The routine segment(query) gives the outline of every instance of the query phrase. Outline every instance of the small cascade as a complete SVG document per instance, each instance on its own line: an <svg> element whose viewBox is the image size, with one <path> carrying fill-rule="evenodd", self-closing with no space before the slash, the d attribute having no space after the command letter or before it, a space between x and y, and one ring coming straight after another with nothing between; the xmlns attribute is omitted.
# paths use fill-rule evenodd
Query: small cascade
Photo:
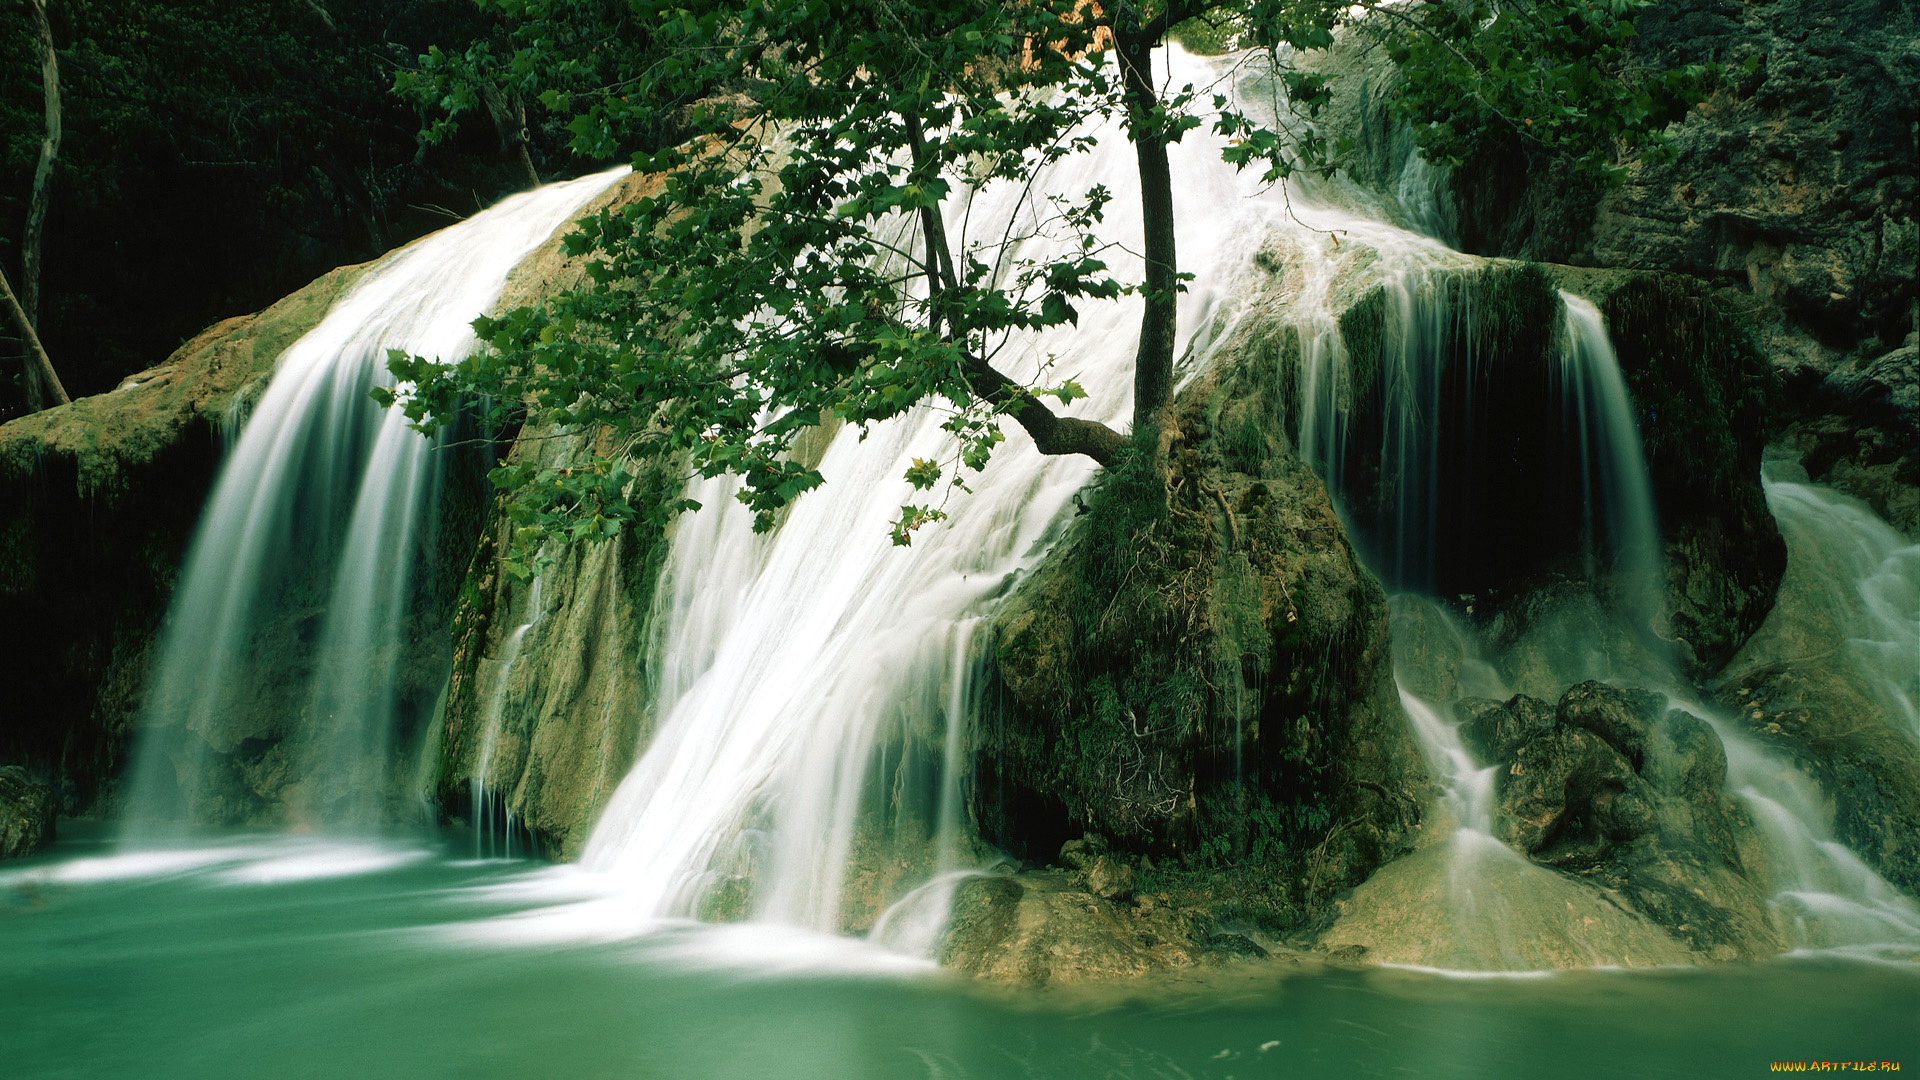
<svg viewBox="0 0 1920 1080"><path fill-rule="evenodd" d="M1564 290L1559 292L1566 314L1566 343L1560 354L1564 429L1577 442L1582 503L1582 547L1589 581L1609 572L1615 584L1615 608L1651 639L1663 605L1664 559L1650 478L1633 406L1603 316L1592 302Z"/></svg>
<svg viewBox="0 0 1920 1080"><path fill-rule="evenodd" d="M470 819L475 831L475 858L498 854L511 859L514 855L515 825L509 791L491 791L489 787L495 748L501 733L512 672L520 658L526 637L541 617L542 576L535 575L529 588L527 618L511 632L483 707L481 741L471 789L472 815ZM500 812L500 821L494 821L496 804Z"/></svg>
<svg viewBox="0 0 1920 1080"><path fill-rule="evenodd" d="M313 330L288 347L221 469L176 590L149 690L133 782L130 824L136 834L184 822L279 822L304 827L376 826L405 796L411 769L396 760L431 707L439 678L423 674L420 642L436 639L408 631L422 583L415 568L431 563L442 458L397 412L381 411L367 392L390 381L385 362L389 348L453 360L474 347L471 321L493 306L514 266L622 174L619 170L531 191L390 255L367 273Z"/></svg>
<svg viewBox="0 0 1920 1080"><path fill-rule="evenodd" d="M1805 774L1762 748L1717 711L1690 702L1681 706L1713 723L1728 751L1728 787L1745 803L1762 835L1767 858L1765 878L1772 889L1771 910L1784 939L1795 948L1840 950L1868 955L1920 958L1920 905L1895 888L1833 836L1827 820L1830 813L1826 798Z"/></svg>
<svg viewBox="0 0 1920 1080"><path fill-rule="evenodd" d="M1804 642L1808 647L1831 646L1837 640L1848 669L1896 725L1920 738L1920 545L1909 541L1860 502L1830 489L1790 478L1796 468L1785 462L1769 462L1762 487L1796 560L1830 583L1823 608L1805 613L1814 639Z"/></svg>

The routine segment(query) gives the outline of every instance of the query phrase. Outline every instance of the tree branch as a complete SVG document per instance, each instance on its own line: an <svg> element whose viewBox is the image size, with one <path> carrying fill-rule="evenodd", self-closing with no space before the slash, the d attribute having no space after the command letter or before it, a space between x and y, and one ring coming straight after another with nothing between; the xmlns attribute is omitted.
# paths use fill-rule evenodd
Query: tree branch
<svg viewBox="0 0 1920 1080"><path fill-rule="evenodd" d="M36 38L41 51L45 120L45 129L35 170L22 244L22 296L14 303L37 350L37 337L32 330L39 313L41 254L51 191L51 180L62 136L57 56L44 0L33 0ZM62 404L67 400L48 362L43 373L29 356L26 385L29 406L37 410L44 407L49 394Z"/></svg>
<svg viewBox="0 0 1920 1080"><path fill-rule="evenodd" d="M982 359L969 353L966 357L965 376L974 393L1010 414L1029 435L1042 453L1052 455L1085 454L1104 467L1113 467L1129 440L1127 436L1099 422L1057 415L1023 385L1003 374Z"/></svg>
<svg viewBox="0 0 1920 1080"><path fill-rule="evenodd" d="M15 320L20 327L28 346L28 371L43 382L44 389L60 405L69 404L70 400L26 312L21 305L3 271L0 271L0 291ZM36 405L35 412L45 406Z"/></svg>

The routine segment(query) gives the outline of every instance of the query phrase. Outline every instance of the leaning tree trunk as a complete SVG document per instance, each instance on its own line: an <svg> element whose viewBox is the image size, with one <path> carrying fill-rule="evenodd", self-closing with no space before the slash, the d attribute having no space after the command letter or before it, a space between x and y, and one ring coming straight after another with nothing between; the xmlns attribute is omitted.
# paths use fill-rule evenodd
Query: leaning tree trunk
<svg viewBox="0 0 1920 1080"><path fill-rule="evenodd" d="M42 246L51 192L51 180L62 134L57 59L45 0L32 0L38 41L41 50L45 111L45 130L35 171L22 245L20 293L16 301L11 287L6 288L7 297L21 326L27 343L25 389L29 408L36 411L68 400L36 331L39 310Z"/></svg>
<svg viewBox="0 0 1920 1080"><path fill-rule="evenodd" d="M68 404L70 400L43 346L30 318L3 272L0 272L0 295L20 329L27 348L25 363L29 393L29 405L35 411L56 405Z"/></svg>

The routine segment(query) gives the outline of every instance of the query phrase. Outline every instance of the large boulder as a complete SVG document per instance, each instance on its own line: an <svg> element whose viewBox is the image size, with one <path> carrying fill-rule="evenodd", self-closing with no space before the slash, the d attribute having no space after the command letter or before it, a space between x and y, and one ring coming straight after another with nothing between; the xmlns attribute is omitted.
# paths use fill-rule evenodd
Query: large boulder
<svg viewBox="0 0 1920 1080"><path fill-rule="evenodd" d="M1178 397L1178 434L1163 475L1138 461L1106 473L1059 544L996 610L985 643L985 687L969 743L975 770L969 798L982 838L1035 863L1051 862L1066 841L1092 832L1122 856L1158 859L1172 895L1188 881L1215 913L1231 908L1275 933L1300 924L1411 842L1428 782L1393 688L1384 591L1357 559L1322 484L1292 453L1278 420L1288 388L1274 350L1297 349L1297 336L1284 334L1243 339Z"/></svg>
<svg viewBox="0 0 1920 1080"><path fill-rule="evenodd" d="M34 854L49 845L55 837L57 806L53 791L48 785L36 781L20 766L0 767L0 860Z"/></svg>
<svg viewBox="0 0 1920 1080"><path fill-rule="evenodd" d="M1712 727L1689 713L1668 709L1659 694L1587 682L1569 689L1556 706L1522 695L1503 703L1473 700L1460 703L1462 741L1497 769L1495 830L1501 839L1539 865L1554 868L1624 898L1631 908L1685 943L1698 957L1722 960L1770 955L1781 947L1762 892L1744 862L1738 834L1748 826L1743 811L1725 792L1726 753Z"/></svg>

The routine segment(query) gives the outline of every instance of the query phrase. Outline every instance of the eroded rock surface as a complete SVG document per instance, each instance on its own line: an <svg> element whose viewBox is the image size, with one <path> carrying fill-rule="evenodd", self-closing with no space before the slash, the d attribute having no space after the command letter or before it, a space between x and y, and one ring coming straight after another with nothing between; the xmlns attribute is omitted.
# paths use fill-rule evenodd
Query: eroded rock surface
<svg viewBox="0 0 1920 1080"><path fill-rule="evenodd" d="M1274 421L1285 391L1267 339L1252 341L1182 393L1167 485L1124 468L1107 473L1058 547L993 615L982 715L969 737L976 772L970 799L984 839L1033 862L1051 861L1063 843L1088 831L1104 837L1118 856L1150 855L1216 880L1272 928L1299 922L1411 843L1426 779L1392 685L1384 592L1356 558L1321 483L1295 456ZM1102 892L1117 898L1128 892L1123 873L1108 877L1096 862L1088 865Z"/></svg>
<svg viewBox="0 0 1920 1080"><path fill-rule="evenodd" d="M1749 826L1742 809L1725 793L1726 757L1719 738L1706 723L1683 711L1669 709L1658 694L1589 682L1572 687L1555 706L1521 695L1503 703L1470 700L1461 704L1463 741L1497 768L1496 835L1532 860L1623 898L1626 905L1680 939L1698 956L1721 960L1769 955L1781 947L1767 910L1766 897L1745 867L1736 833Z"/></svg>
<svg viewBox="0 0 1920 1080"><path fill-rule="evenodd" d="M54 840L57 808L54 792L47 784L37 782L20 766L0 767L0 860L37 853Z"/></svg>

